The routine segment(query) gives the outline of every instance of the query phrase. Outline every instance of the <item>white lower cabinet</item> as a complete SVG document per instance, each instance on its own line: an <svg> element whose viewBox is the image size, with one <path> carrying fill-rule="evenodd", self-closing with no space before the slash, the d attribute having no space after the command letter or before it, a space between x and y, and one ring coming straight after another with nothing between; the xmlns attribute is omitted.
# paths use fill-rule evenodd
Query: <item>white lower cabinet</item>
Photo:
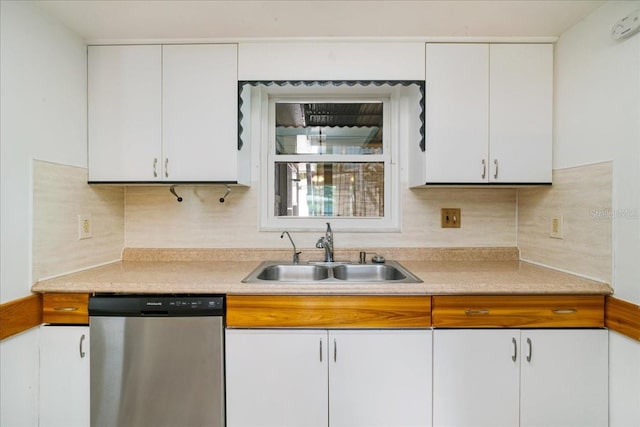
<svg viewBox="0 0 640 427"><path fill-rule="evenodd" d="M493 427L522 426L569 427L606 426L608 422L608 339L606 330L441 330L435 329L433 344L433 426Z"/></svg>
<svg viewBox="0 0 640 427"><path fill-rule="evenodd" d="M229 329L226 334L227 398L227 427L292 426L370 426L431 426L431 330L251 330Z"/></svg>
<svg viewBox="0 0 640 427"><path fill-rule="evenodd" d="M51 326L43 325L41 329L40 374L39 425L43 427L73 427L90 426L90 371L89 326Z"/></svg>

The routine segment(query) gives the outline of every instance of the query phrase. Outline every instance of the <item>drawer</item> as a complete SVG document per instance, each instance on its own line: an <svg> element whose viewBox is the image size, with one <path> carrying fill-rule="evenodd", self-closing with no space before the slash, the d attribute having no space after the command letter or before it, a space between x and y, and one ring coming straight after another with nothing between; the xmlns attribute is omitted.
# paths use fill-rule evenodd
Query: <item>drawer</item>
<svg viewBox="0 0 640 427"><path fill-rule="evenodd" d="M450 328L484 328L515 327L519 328L536 327L564 328L585 327L604 327L604 296L598 295L590 296L576 295L564 296L433 296L432 319L434 327Z"/></svg>
<svg viewBox="0 0 640 427"><path fill-rule="evenodd" d="M270 296L227 296L227 308L226 321L228 327L247 328L277 328L282 327L295 328L422 328L431 326L431 297L427 296Z"/></svg>
<svg viewBox="0 0 640 427"><path fill-rule="evenodd" d="M88 307L89 294L63 293L45 293L43 296L43 322L54 324L89 324Z"/></svg>

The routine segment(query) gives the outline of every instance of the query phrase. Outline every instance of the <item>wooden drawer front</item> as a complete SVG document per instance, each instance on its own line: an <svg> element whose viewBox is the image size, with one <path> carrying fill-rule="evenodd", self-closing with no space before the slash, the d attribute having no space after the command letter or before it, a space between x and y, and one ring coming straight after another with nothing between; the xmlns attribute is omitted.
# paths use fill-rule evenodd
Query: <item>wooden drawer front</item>
<svg viewBox="0 0 640 427"><path fill-rule="evenodd" d="M243 328L267 327L336 328L416 328L429 327L431 323L431 298L427 296L227 296L227 326Z"/></svg>
<svg viewBox="0 0 640 427"><path fill-rule="evenodd" d="M492 328L497 327L604 327L604 296L594 296L433 296L433 303L432 318L434 327Z"/></svg>
<svg viewBox="0 0 640 427"><path fill-rule="evenodd" d="M89 294L53 293L45 293L43 296L43 322L55 324L89 324L88 309L88 304Z"/></svg>

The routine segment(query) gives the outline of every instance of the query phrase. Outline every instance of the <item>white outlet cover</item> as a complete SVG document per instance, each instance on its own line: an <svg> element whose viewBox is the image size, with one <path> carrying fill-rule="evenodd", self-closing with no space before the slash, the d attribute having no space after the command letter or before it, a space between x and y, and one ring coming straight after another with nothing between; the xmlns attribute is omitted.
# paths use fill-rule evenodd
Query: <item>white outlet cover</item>
<svg viewBox="0 0 640 427"><path fill-rule="evenodd" d="M92 238L92 225L93 227L92 221L91 214L78 214L78 239L80 240L85 239Z"/></svg>

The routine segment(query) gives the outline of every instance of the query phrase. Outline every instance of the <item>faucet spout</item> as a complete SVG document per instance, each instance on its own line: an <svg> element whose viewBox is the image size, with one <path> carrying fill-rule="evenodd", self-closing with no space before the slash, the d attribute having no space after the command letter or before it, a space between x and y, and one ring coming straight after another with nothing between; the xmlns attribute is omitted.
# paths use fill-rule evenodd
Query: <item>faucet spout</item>
<svg viewBox="0 0 640 427"><path fill-rule="evenodd" d="M299 261L299 255L302 253L297 251L295 244L289 232L285 231L281 234L280 238L282 239L286 233L293 247L293 263L298 265Z"/></svg>
<svg viewBox="0 0 640 427"><path fill-rule="evenodd" d="M325 262L334 262L334 248L333 233L331 228L330 223L327 222L327 228L324 236L319 239L316 244L316 248L324 248L325 252Z"/></svg>

